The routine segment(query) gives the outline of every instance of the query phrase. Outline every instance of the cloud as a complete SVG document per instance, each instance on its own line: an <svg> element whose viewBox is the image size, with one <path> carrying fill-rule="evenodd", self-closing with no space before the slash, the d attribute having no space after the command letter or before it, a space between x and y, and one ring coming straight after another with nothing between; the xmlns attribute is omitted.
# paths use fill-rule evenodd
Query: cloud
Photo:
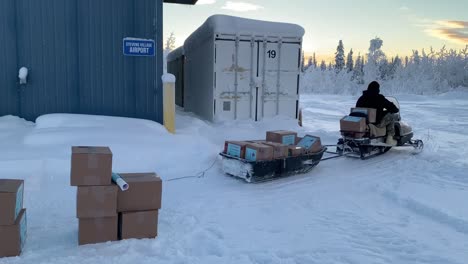
<svg viewBox="0 0 468 264"><path fill-rule="evenodd" d="M241 2L227 1L223 7L221 8L224 9L225 9L238 12L245 12L259 10L265 8L262 6L253 4L245 2Z"/></svg>
<svg viewBox="0 0 468 264"><path fill-rule="evenodd" d="M407 12L406 15L409 21L415 26L421 28L423 32L433 37L449 41L455 43L463 45L468 45L468 21L456 20L435 20L417 16L411 12Z"/></svg>
<svg viewBox="0 0 468 264"><path fill-rule="evenodd" d="M434 37L450 41L461 44L468 45L468 21L459 21L445 20L443 21L435 21L430 25L429 25L425 32Z"/></svg>
<svg viewBox="0 0 468 264"><path fill-rule="evenodd" d="M402 11L408 11L411 9L409 7L405 6L401 6L399 9Z"/></svg>
<svg viewBox="0 0 468 264"><path fill-rule="evenodd" d="M198 0L196 4L199 5L208 5L215 4L216 2L216 0Z"/></svg>

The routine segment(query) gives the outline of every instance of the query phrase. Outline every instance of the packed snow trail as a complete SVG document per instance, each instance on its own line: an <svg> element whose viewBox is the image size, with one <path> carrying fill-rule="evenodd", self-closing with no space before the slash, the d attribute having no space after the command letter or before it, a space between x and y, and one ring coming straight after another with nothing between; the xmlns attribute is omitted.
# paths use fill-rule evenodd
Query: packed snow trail
<svg viewBox="0 0 468 264"><path fill-rule="evenodd" d="M28 241L21 257L0 259L1 263L286 263L465 263L468 258L468 209L465 205L468 189L467 160L468 94L461 93L429 97L415 96L399 98L403 120L412 125L416 137L425 140L425 150L418 155L412 155L410 150L394 149L384 155L366 161L344 158L322 162L309 173L259 184L248 184L222 174L218 154L225 139L259 139L265 137L265 131L275 129L290 129L321 136L323 144L335 144L339 135L339 120L355 102L356 97L301 95L305 127L299 128L295 122L281 117L256 123L240 121L210 124L178 111L176 135L170 135L159 125L152 122L133 119L68 115L49 115L41 117L35 124L13 117L0 117L0 178L25 178L25 205L28 215ZM75 188L69 186L70 145L110 145L114 154L114 172L155 171L165 180L163 187L163 208L160 213L158 238L154 240L132 240L77 247L77 220L75 216ZM210 168L214 161L214 166L203 175L197 173ZM202 176L169 181L184 176Z"/></svg>

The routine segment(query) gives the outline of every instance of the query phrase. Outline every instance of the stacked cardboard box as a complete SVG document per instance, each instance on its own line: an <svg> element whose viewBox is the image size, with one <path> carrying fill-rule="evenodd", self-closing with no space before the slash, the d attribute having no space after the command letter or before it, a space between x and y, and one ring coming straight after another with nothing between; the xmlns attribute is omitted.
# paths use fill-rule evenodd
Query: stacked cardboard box
<svg viewBox="0 0 468 264"><path fill-rule="evenodd" d="M366 123L366 119L362 117L346 116L340 120L340 127L341 131L350 132L365 132L367 128Z"/></svg>
<svg viewBox="0 0 468 264"><path fill-rule="evenodd" d="M71 170L71 186L78 186L77 193L77 198L76 213L79 223L79 232L78 239L79 245L90 244L117 240L118 215L117 214L117 194L118 186L112 183L112 151L107 147L72 147Z"/></svg>
<svg viewBox="0 0 468 264"><path fill-rule="evenodd" d="M251 142L246 145L245 155L245 159L249 161L265 161L272 160L274 157L274 150L272 146L259 143Z"/></svg>
<svg viewBox="0 0 468 264"><path fill-rule="evenodd" d="M273 142L288 146L287 147L287 156L289 156L293 157L301 155L304 151L301 147L296 146L298 138L297 133L292 131L282 130L277 130L275 131L267 131L266 134L266 140L269 142Z"/></svg>
<svg viewBox="0 0 468 264"><path fill-rule="evenodd" d="M279 159L288 157L288 146L283 144L274 142L265 141L260 143L271 147L272 147L273 151L273 158L275 159Z"/></svg>
<svg viewBox="0 0 468 264"><path fill-rule="evenodd" d="M295 145L296 141L297 133L292 131L280 130L276 130L278 131L267 131L266 134L266 140L272 142L280 143L286 145Z"/></svg>
<svg viewBox="0 0 468 264"><path fill-rule="evenodd" d="M225 153L231 156L244 159L245 158L245 154L246 146L249 142L243 141L226 141L225 144L224 149L224 153Z"/></svg>
<svg viewBox="0 0 468 264"><path fill-rule="evenodd" d="M320 137L315 136L311 135L305 135L304 137L300 138L300 139L296 144L297 146L302 148L304 154L307 154L319 152L322 148L321 140Z"/></svg>
<svg viewBox="0 0 468 264"><path fill-rule="evenodd" d="M123 191L112 181L112 151L107 147L72 147L71 186L78 186L76 214L79 221L79 245L133 238L152 238L157 237L158 211L161 207L162 181L155 173L138 173L118 174L129 186L129 190Z"/></svg>
<svg viewBox="0 0 468 264"><path fill-rule="evenodd" d="M367 122L370 123L374 123L376 122L377 110L378 109L368 108L361 108L355 107L357 108L351 108L350 113L361 113L367 116Z"/></svg>
<svg viewBox="0 0 468 264"><path fill-rule="evenodd" d="M23 203L24 181L20 180L0 179L0 257L5 257L18 256L20 255L25 243L27 231L27 224L26 209L23 209Z"/></svg>
<svg viewBox="0 0 468 264"><path fill-rule="evenodd" d="M340 130L343 135L351 134L352 135L357 138L363 137L365 134L367 130L366 118L362 117L348 116L344 116L340 121Z"/></svg>
<svg viewBox="0 0 468 264"><path fill-rule="evenodd" d="M298 137L296 132L283 130L277 130L275 131L270 131L266 132L266 140L233 141L225 141L224 153L230 156L252 161L266 161L276 159L282 159L292 155L292 157L319 152L323 148L319 137L310 135L306 135L303 137Z"/></svg>
<svg viewBox="0 0 468 264"><path fill-rule="evenodd" d="M117 210L119 214L118 235L119 239L142 238L153 238L157 236L158 218L158 211L161 207L162 189L162 180L154 173L128 173L126 174L119 174L130 186L127 191L118 190L118 197Z"/></svg>

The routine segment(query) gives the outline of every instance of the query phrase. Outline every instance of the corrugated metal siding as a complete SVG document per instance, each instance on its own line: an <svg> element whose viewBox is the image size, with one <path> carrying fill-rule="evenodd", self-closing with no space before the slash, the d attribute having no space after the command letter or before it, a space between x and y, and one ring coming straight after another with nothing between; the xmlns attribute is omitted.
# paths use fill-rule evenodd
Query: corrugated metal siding
<svg viewBox="0 0 468 264"><path fill-rule="evenodd" d="M0 85L1 99L0 114L18 114L33 121L37 116L47 113L80 113L140 117L162 122L162 85L161 81L162 67L162 0L4 0L0 0L0 43L5 44L0 51ZM123 37L132 37L154 39L156 43L156 57L124 57L122 49ZM21 98L17 102L17 71L20 66L28 67L29 71L28 85L22 85L20 89Z"/></svg>
<svg viewBox="0 0 468 264"><path fill-rule="evenodd" d="M140 0L135 2L135 27L134 36L141 38L155 39L156 47L156 57L151 59L144 57L129 58L135 61L135 88L137 101L136 110L137 117L160 120L162 122L163 118L162 111L158 110L162 108L162 83L161 79L162 71L162 27L158 22L162 16L162 2L151 0Z"/></svg>
<svg viewBox="0 0 468 264"><path fill-rule="evenodd" d="M79 0L78 5L78 17L81 21L78 25L80 58L80 108L83 113L126 116L144 118L162 122L162 98L160 77L162 72L162 49L158 43L162 43L161 15L162 1L146 0L133 1L123 0ZM122 40L126 37L133 37L155 39L156 43L156 57L125 57L122 53Z"/></svg>
<svg viewBox="0 0 468 264"><path fill-rule="evenodd" d="M28 83L21 86L21 116L33 121L37 116L48 113L68 113L77 112L78 108L77 58L76 53L77 46L75 0L17 0L17 19L18 53L18 67L26 66L29 70Z"/></svg>
<svg viewBox="0 0 468 264"><path fill-rule="evenodd" d="M123 0L79 0L77 9L79 21L78 26L80 93L80 109L82 113L127 116L135 116L135 90L133 86L135 78L133 62L125 59L122 53L122 39L132 34L134 26L133 1Z"/></svg>
<svg viewBox="0 0 468 264"><path fill-rule="evenodd" d="M17 59L15 17L15 0L0 0L0 41L1 45L0 52L0 116L10 114L17 115L19 112L18 105L17 75L18 75L17 68Z"/></svg>

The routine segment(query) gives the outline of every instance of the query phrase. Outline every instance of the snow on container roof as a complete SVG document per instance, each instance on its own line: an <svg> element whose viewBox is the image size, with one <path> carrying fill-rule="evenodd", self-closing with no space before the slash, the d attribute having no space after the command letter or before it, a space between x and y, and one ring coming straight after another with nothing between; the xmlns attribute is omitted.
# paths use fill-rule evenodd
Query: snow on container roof
<svg viewBox="0 0 468 264"><path fill-rule="evenodd" d="M167 61L173 61L177 59L181 56L184 55L184 48L185 47L181 46L172 51L167 55Z"/></svg>
<svg viewBox="0 0 468 264"><path fill-rule="evenodd" d="M198 43L215 34L250 35L265 37L281 37L302 38L305 32L301 26L289 23L273 22L250 19L224 15L213 15L206 20L201 26L186 39L184 46L185 51L191 50L189 48L195 47Z"/></svg>

